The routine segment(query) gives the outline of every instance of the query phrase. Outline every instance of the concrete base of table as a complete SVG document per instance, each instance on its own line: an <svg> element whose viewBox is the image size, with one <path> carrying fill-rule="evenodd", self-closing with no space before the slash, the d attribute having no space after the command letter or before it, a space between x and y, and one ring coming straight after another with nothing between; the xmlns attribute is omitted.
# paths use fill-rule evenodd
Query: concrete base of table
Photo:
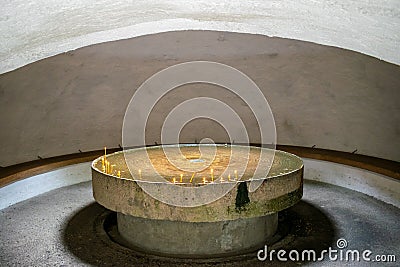
<svg viewBox="0 0 400 267"><path fill-rule="evenodd" d="M212 222L195 222L175 221L151 219L131 216L118 213L117 219L118 223L118 230L121 236L134 248L144 250L153 254L166 255L178 257L200 257L219 256L244 253L265 245L272 238L276 231L278 226L278 213L271 214L259 217L247 218L232 220Z"/></svg>

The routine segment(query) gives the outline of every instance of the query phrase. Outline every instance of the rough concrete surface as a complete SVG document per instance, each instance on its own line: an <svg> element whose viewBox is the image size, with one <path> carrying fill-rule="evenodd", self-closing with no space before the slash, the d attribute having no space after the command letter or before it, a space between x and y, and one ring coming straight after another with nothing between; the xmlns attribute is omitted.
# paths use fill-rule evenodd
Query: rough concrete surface
<svg viewBox="0 0 400 267"><path fill-rule="evenodd" d="M350 152L357 149L357 153L398 161L400 160L399 140L400 110L399 101L400 67L368 56L346 50L299 41L257 35L203 31L183 31L164 33L94 45L45 59L8 73L0 75L0 123L6 130L0 132L0 167L33 160L39 156L47 157L100 149L104 147L118 147L122 142L122 122L127 105L137 88L147 79L160 70L179 63L196 60L216 61L236 68L250 77L258 86L268 101L276 122L278 144L309 146ZM181 102L199 96L215 98L225 103L237 112L246 127L251 143L260 143L258 125L251 111L239 97L220 87L207 84L193 84L180 87L162 98L149 116L146 140L147 144L161 143L160 129L168 113ZM192 143L207 137L222 143L230 142L226 133L219 124L210 120L197 119L183 127L180 137L180 143Z"/></svg>
<svg viewBox="0 0 400 267"><path fill-rule="evenodd" d="M96 219L107 210L93 202L90 181L75 185L54 190L11 206L0 211L0 266L147 266L265 266L270 262L259 262L254 255L243 259L239 258L217 262L200 262L188 260L177 261L138 254L113 243L105 241L105 234L100 235L94 230ZM346 238L349 249L370 249L374 254L395 254L399 259L400 251L399 226L400 213L399 209L367 196L341 187L315 182L306 181L305 186L305 194L303 200L287 212L297 215L289 218L293 223L294 229L288 242L281 246L286 249L302 249L313 248L317 250L331 246L334 250L337 238ZM315 262L311 266L366 266L365 262L348 263L344 262ZM289 262L283 263L275 261L271 266L297 266L298 263ZM375 266L395 266L397 265L388 263Z"/></svg>
<svg viewBox="0 0 400 267"><path fill-rule="evenodd" d="M260 150L253 146L248 154L247 149L239 146L226 147L222 145L217 146L218 150L204 170L182 171L185 161L177 162L181 152L187 156L200 150L191 145L187 147L181 147L176 155L171 154L175 149L169 151L169 158L163 153L169 149L155 146L146 149L140 148L107 155L107 160L117 168L123 170L123 177L117 177L114 169L114 174L103 172L101 166L101 158L97 158L92 164L92 181L93 195L97 203L111 210L136 217L164 220L176 220L188 222L206 222L256 217L271 213L280 211L294 205L301 199L303 190L303 174L304 168L301 158L286 152L263 149L265 158L270 159L267 153L274 158L267 177L252 191L247 189L259 181L250 181L256 168L266 168L265 162L261 163ZM236 198L242 183L246 183L246 190L249 200L247 208L239 212L235 211L237 207ZM236 181L226 181L222 183L218 180L224 171L230 172ZM182 173L182 184L173 184L171 180L173 176L178 177ZM197 175L198 182L196 186L188 181L193 173ZM200 182L202 177L206 177L210 182L215 177L215 182L204 185ZM196 168L196 165L187 164L185 168ZM140 168L140 176L136 175L137 168ZM240 168L246 166L242 176ZM210 177L210 169L213 170L213 178ZM147 161L148 157L153 160Z"/></svg>
<svg viewBox="0 0 400 267"><path fill-rule="evenodd" d="M271 240L277 229L278 223L278 215L277 213L251 218L247 218L214 222L189 222L162 220L154 220L117 213L118 232L120 236L135 247L141 247L146 250L167 255L183 255L187 257L189 255L206 258L212 256L224 254L241 254L255 248L262 246L267 242ZM167 241L169 245L165 245Z"/></svg>

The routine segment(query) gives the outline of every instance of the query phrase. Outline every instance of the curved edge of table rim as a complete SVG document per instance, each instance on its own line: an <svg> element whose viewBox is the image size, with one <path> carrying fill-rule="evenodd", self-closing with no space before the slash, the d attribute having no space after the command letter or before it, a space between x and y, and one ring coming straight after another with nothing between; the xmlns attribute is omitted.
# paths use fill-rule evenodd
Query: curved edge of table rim
<svg viewBox="0 0 400 267"><path fill-rule="evenodd" d="M277 145L276 149L291 153L303 158L319 160L337 163L345 165L351 166L370 171L390 177L400 181L400 162L393 161L364 155L318 148L314 148L286 145ZM104 150L96 150L94 151L83 152L36 160L0 168L0 188L32 176L44 173L63 167L91 161L103 155ZM107 149L108 153L112 153L122 150L120 148ZM261 146L258 144L250 144L256 146Z"/></svg>

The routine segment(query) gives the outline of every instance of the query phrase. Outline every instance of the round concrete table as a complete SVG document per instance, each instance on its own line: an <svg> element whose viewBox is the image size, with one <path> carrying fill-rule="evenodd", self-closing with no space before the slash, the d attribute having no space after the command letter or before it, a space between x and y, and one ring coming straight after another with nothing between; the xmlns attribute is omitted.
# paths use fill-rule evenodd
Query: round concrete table
<svg viewBox="0 0 400 267"><path fill-rule="evenodd" d="M215 153L209 160L205 154L201 154L202 145L178 145L187 162L197 164L205 164L203 169L197 172L190 172L186 167L180 168L174 165L174 159L164 151L177 146L158 146L125 150L96 159L92 164L92 182L94 198L98 203L111 210L117 212L118 230L120 234L132 248L156 254L177 257L205 257L231 255L248 252L262 246L273 238L278 226L278 212L295 204L302 198L303 180L303 164L300 158L292 154L267 148L217 145ZM217 199L203 205L188 207L171 205L146 193L142 183L146 183L154 191L169 192L173 195L170 189L177 186L198 188L206 185L211 191L228 187L229 191ZM268 174L263 177L257 177L258 185L251 191L255 168L262 152L273 154ZM164 178L164 182L150 182L154 169ZM237 157L235 162L229 161L229 155L246 151L246 157ZM247 164L245 170L238 175L235 167L240 168L242 162ZM229 172L229 176L221 177L229 167L234 167ZM145 159L151 162L153 171L145 164Z"/></svg>

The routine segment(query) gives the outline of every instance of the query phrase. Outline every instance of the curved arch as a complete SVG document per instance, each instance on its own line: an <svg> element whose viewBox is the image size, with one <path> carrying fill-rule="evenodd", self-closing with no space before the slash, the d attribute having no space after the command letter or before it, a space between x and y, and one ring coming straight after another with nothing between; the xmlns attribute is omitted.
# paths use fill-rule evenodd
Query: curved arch
<svg viewBox="0 0 400 267"><path fill-rule="evenodd" d="M379 1L379 5L366 0L341 2L320 0L312 1L268 1L256 0L251 2L235 1L197 1L189 4L182 0L168 4L160 0L149 3L141 1L124 2L107 0L99 1L57 1L52 3L47 1L35 0L27 4L21 0L2 4L2 15L0 35L3 40L0 49L1 73L7 72L30 63L61 53L93 44L162 32L181 30L212 30L259 34L308 41L326 45L339 47L363 53L396 64L400 64L400 57L398 50L400 43L400 1Z"/></svg>

